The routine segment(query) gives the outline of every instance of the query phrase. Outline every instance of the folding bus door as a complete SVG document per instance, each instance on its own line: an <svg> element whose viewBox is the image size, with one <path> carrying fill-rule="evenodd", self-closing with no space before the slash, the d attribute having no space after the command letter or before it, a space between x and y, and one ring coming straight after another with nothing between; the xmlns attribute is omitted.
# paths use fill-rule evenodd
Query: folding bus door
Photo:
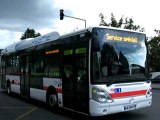
<svg viewBox="0 0 160 120"><path fill-rule="evenodd" d="M29 97L30 93L30 89L29 86L30 88L29 83L30 83L29 80L29 57L25 55L24 56L20 56L20 73L21 71L20 76L20 85L21 95L25 97Z"/></svg>
<svg viewBox="0 0 160 120"><path fill-rule="evenodd" d="M64 101L63 100L64 107L70 108L78 111L88 113L89 103L88 105L89 97L89 92L88 73L88 53L88 49L86 44L78 44L80 45L69 46L71 47L67 46L68 47L64 49L63 59L62 57L63 68L62 79L62 83L63 89L62 89Z"/></svg>

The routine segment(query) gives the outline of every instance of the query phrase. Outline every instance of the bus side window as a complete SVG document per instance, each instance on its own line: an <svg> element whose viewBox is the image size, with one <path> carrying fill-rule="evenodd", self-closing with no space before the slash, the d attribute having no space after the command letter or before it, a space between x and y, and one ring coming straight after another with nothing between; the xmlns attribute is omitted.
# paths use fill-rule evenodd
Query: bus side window
<svg viewBox="0 0 160 120"><path fill-rule="evenodd" d="M44 71L44 65L43 56L42 58L40 54L39 56L34 57L33 55L32 60L32 64L31 62L32 66L31 71L32 73L36 73L38 75L37 73L43 73Z"/></svg>
<svg viewBox="0 0 160 120"><path fill-rule="evenodd" d="M80 53L82 54L78 54L77 63L77 72L78 70L77 82L80 88L78 89L83 89L85 84L87 84L87 79L86 64L86 54L84 53Z"/></svg>
<svg viewBox="0 0 160 120"><path fill-rule="evenodd" d="M59 74L60 68L60 55L56 53L52 54L46 55L45 66L45 73L46 77L52 77L56 78L60 77L60 72Z"/></svg>
<svg viewBox="0 0 160 120"><path fill-rule="evenodd" d="M12 74L13 72L13 62L12 57L8 58L7 57L6 64L6 74Z"/></svg>
<svg viewBox="0 0 160 120"><path fill-rule="evenodd" d="M36 88L41 89L43 88L43 83L44 69L44 56L41 54L35 54L37 55L33 54L34 55L30 56L30 64L31 70L28 72L31 72L31 76L30 85L32 88Z"/></svg>

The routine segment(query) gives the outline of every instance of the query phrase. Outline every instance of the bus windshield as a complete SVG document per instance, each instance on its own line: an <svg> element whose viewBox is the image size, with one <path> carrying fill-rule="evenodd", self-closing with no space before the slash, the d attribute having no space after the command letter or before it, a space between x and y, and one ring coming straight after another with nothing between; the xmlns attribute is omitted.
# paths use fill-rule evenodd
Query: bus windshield
<svg viewBox="0 0 160 120"><path fill-rule="evenodd" d="M147 68L147 50L145 42L145 34L138 33L134 32L120 30L110 29L98 28L93 30L93 41L99 41L92 44L96 44L96 45L92 45L96 47L98 42L98 46L99 48L98 50L93 47L94 50L93 55L93 82L96 83L102 83L106 82L111 84L117 82L125 82L142 81L148 79L146 78Z"/></svg>

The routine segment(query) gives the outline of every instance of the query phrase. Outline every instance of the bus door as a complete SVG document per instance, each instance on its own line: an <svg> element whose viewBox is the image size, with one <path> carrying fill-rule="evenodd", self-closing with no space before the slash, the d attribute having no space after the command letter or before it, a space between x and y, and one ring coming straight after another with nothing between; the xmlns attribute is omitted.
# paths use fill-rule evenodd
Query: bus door
<svg viewBox="0 0 160 120"><path fill-rule="evenodd" d="M20 76L20 85L21 95L25 97L29 97L30 93L30 89L29 86L30 88L29 83L30 83L29 80L29 57L27 56L21 56L20 59L20 73L21 71Z"/></svg>
<svg viewBox="0 0 160 120"><path fill-rule="evenodd" d="M0 70L1 74L1 88L4 89L5 89L5 78L6 80L5 75L6 74L5 70L6 72L5 67L5 63L4 58L1 62L1 72Z"/></svg>
<svg viewBox="0 0 160 120"><path fill-rule="evenodd" d="M79 46L70 47L69 49L68 45L66 49L64 49L63 59L63 69L62 78L62 82L63 90L62 88L63 94L63 103L64 107L70 108L75 110L83 112L88 113L89 103L89 92L88 73L88 65L87 60L88 62L87 55L87 49L88 49L86 45L77 45Z"/></svg>

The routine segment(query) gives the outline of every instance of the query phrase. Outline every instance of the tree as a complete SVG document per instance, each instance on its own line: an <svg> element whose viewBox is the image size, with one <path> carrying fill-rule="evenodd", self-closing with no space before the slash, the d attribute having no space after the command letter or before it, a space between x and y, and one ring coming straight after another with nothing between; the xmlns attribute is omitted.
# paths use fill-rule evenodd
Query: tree
<svg viewBox="0 0 160 120"><path fill-rule="evenodd" d="M100 26L110 26L110 24L107 24L104 19L104 15L101 13L100 12L99 16L101 20L100 22Z"/></svg>
<svg viewBox="0 0 160 120"><path fill-rule="evenodd" d="M158 29L153 30L155 31L158 36L160 36L160 30Z"/></svg>
<svg viewBox="0 0 160 120"><path fill-rule="evenodd" d="M121 28L133 30L137 31L135 30L139 30L143 31L144 29L145 28L140 28L140 26L139 25L135 25L134 22L135 21L131 18L127 19L129 18L125 18L125 24L124 21L123 15L119 20L120 21L117 21L113 13L111 13L111 20L110 18L111 22L110 23L106 23L104 19L106 18L104 16L101 12L99 16L101 20L100 22L100 26L108 26Z"/></svg>
<svg viewBox="0 0 160 120"><path fill-rule="evenodd" d="M134 25L134 21L131 17L128 21L128 18L127 17L125 20L125 24L124 28L126 29L133 30L137 31L136 30L140 29L140 26L138 25Z"/></svg>
<svg viewBox="0 0 160 120"><path fill-rule="evenodd" d="M150 49L150 58L149 56L150 60L149 62L150 66L150 71L160 71L160 36L159 35L156 30L155 31L158 35L158 36L153 37L149 42L148 40L148 45Z"/></svg>
<svg viewBox="0 0 160 120"><path fill-rule="evenodd" d="M27 38L34 38L42 35L40 33L36 33L34 29L31 29L27 28L27 29L24 33L24 35L23 33L20 39L23 40Z"/></svg>

